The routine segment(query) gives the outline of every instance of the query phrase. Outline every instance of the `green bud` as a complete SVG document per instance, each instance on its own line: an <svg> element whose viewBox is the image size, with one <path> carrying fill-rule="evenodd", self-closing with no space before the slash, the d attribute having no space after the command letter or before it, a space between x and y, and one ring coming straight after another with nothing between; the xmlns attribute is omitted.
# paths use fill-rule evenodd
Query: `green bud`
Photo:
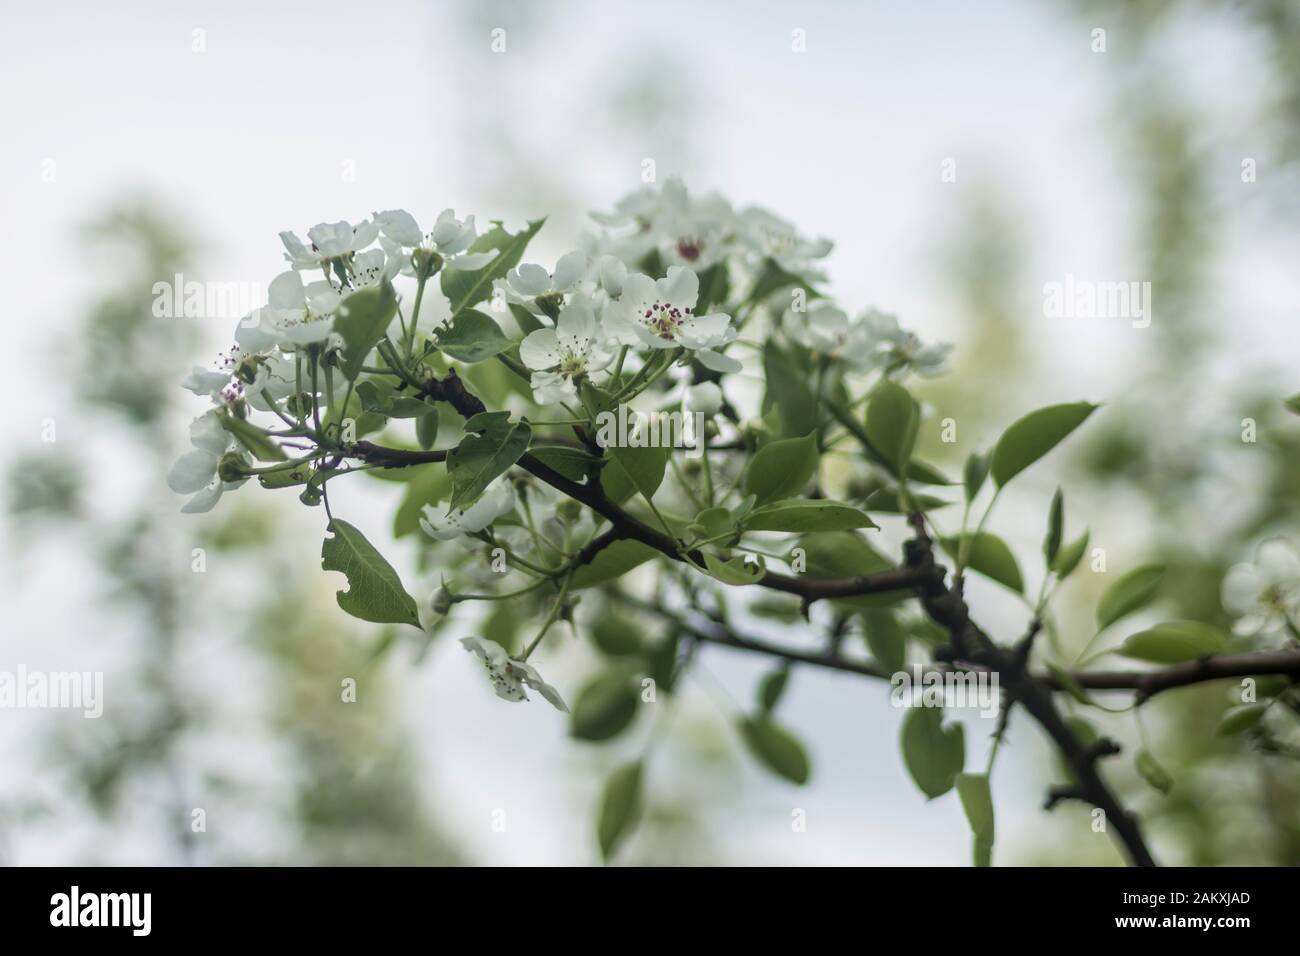
<svg viewBox="0 0 1300 956"><path fill-rule="evenodd" d="M579 519L581 512L581 507L578 502L567 498L560 501L556 507L556 514L560 521L566 524L573 524Z"/></svg>
<svg viewBox="0 0 1300 956"><path fill-rule="evenodd" d="M440 615L444 615L448 613L453 603L453 598L450 592L444 587L439 587L435 592L432 598L431 605L433 613Z"/></svg>
<svg viewBox="0 0 1300 956"><path fill-rule="evenodd" d="M418 280L425 281L441 270L445 260L440 254L432 250L421 247L413 250L411 258L412 267Z"/></svg>
<svg viewBox="0 0 1300 956"><path fill-rule="evenodd" d="M219 461L217 471L218 477L224 482L232 482L241 480L248 477L247 466L239 454L235 452L227 452Z"/></svg>
<svg viewBox="0 0 1300 956"><path fill-rule="evenodd" d="M557 319L564 300L563 293L557 292L549 292L536 297L535 302L542 312L554 320Z"/></svg>

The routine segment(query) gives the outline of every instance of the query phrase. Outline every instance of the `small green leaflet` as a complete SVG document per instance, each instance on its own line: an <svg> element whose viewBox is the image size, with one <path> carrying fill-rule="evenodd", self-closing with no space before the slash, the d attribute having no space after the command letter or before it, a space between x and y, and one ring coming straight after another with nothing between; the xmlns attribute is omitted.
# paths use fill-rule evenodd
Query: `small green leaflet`
<svg viewBox="0 0 1300 956"><path fill-rule="evenodd" d="M1135 659L1156 663L1171 664L1190 661L1222 651L1227 647L1227 637L1222 631L1211 625L1195 621L1175 621L1160 624L1132 635L1126 639L1117 651L1121 655Z"/></svg>
<svg viewBox="0 0 1300 956"><path fill-rule="evenodd" d="M1135 757L1135 767L1144 780L1155 789L1166 795L1172 790L1174 782L1172 777L1150 752L1144 749L1139 751Z"/></svg>
<svg viewBox="0 0 1300 956"><path fill-rule="evenodd" d="M625 672L613 671L596 676L580 690L571 713L571 733L574 738L590 741L603 741L614 737L629 726L636 714L639 700L637 689Z"/></svg>
<svg viewBox="0 0 1300 956"><path fill-rule="evenodd" d="M912 706L902 722L901 743L904 762L915 783L930 800L940 796L953 787L964 766L964 730L961 724L943 725L943 709L936 707Z"/></svg>
<svg viewBox="0 0 1300 956"><path fill-rule="evenodd" d="M963 538L968 539L967 567L1019 593L1023 593L1023 578L1014 554L1002 539L988 532L943 538L941 544L944 550L954 558L958 555Z"/></svg>
<svg viewBox="0 0 1300 956"><path fill-rule="evenodd" d="M397 299L395 291L388 279L384 278L379 284L362 289L348 296L339 307L334 320L334 329L343 339L340 369L349 381L356 379L370 352L384 338L397 309Z"/></svg>
<svg viewBox="0 0 1300 956"><path fill-rule="evenodd" d="M988 776L984 774L961 773L956 780L956 786L961 804L973 834L973 854L975 867L986 867L991 865L991 854L995 836L994 813Z"/></svg>
<svg viewBox="0 0 1300 956"><path fill-rule="evenodd" d="M744 741L753 755L769 769L778 775L796 784L803 785L808 781L811 771L809 759L801 743L788 731L781 727L768 714L757 717L742 717L738 719L738 728Z"/></svg>
<svg viewBox="0 0 1300 956"><path fill-rule="evenodd" d="M704 572L722 583L735 586L741 586L754 584L763 577L766 569L761 559L754 561L746 561L740 557L734 557L725 561L705 551L703 555L705 562Z"/></svg>
<svg viewBox="0 0 1300 956"><path fill-rule="evenodd" d="M454 359L469 364L477 363L494 356L510 348L512 344L492 318L475 309L468 309L461 312L450 324L437 333L437 346L444 353Z"/></svg>
<svg viewBox="0 0 1300 956"><path fill-rule="evenodd" d="M220 415L219 420L226 431L230 432L242 446L258 459L264 461L286 461L287 456L262 430L246 421L231 415Z"/></svg>
<svg viewBox="0 0 1300 956"><path fill-rule="evenodd" d="M1096 615L1098 630L1104 629L1125 616L1149 604L1155 598L1166 571L1166 566L1162 564L1152 564L1137 568L1120 577L1104 592L1097 606Z"/></svg>
<svg viewBox="0 0 1300 956"><path fill-rule="evenodd" d="M332 535L325 538L322 547L322 569L329 571L340 571L347 577L349 589L337 592L337 602L342 609L353 616L369 622L406 624L420 628L416 603L403 586L395 570L355 527L338 519L333 519L327 529Z"/></svg>
<svg viewBox="0 0 1300 956"><path fill-rule="evenodd" d="M789 682L790 668L788 664L766 674L759 685L758 694L758 702L761 713L770 714L775 708L784 694Z"/></svg>
<svg viewBox="0 0 1300 956"><path fill-rule="evenodd" d="M1030 413L1012 424L1002 435L993 451L990 470L995 483L1000 487L1045 455L1093 413L1098 406L1086 401L1045 407Z"/></svg>
<svg viewBox="0 0 1300 956"><path fill-rule="evenodd" d="M640 816L642 805L642 765L640 761L634 761L617 768L608 779L603 789L597 827L598 840L603 860L608 861L622 841L635 825Z"/></svg>
<svg viewBox="0 0 1300 956"><path fill-rule="evenodd" d="M762 409L765 414L774 407L779 415L780 434L785 437L805 435L817 427L819 416L818 404L807 383L807 377L775 343L769 340L764 346L763 353L764 374L766 389Z"/></svg>
<svg viewBox="0 0 1300 956"><path fill-rule="evenodd" d="M1240 734L1256 726L1260 721L1267 709L1268 705L1260 703L1249 703L1232 708L1225 712L1218 725L1217 732L1222 735L1235 735Z"/></svg>
<svg viewBox="0 0 1300 956"><path fill-rule="evenodd" d="M801 499L778 502L760 507L749 513L743 521L744 529L751 531L815 532L847 530L878 527L865 512L847 504L821 499Z"/></svg>
<svg viewBox="0 0 1300 956"><path fill-rule="evenodd" d="M868 405L865 424L867 436L895 477L904 474L915 444L920 422L920 413L918 405L905 388L886 378L874 391Z"/></svg>
<svg viewBox="0 0 1300 956"><path fill-rule="evenodd" d="M570 578L570 591L594 586L619 577L636 567L656 557L660 553L648 545L632 539L621 539L615 541L600 551L592 561L579 567Z"/></svg>
<svg viewBox="0 0 1300 956"><path fill-rule="evenodd" d="M447 461L447 471L451 478L452 490L449 508L462 509L477 499L494 479L501 475L525 453L531 440L531 427L525 422L511 422L507 411L479 413L465 423L466 435L456 449L450 452Z"/></svg>
<svg viewBox="0 0 1300 956"><path fill-rule="evenodd" d="M818 455L815 434L811 433L802 437L771 441L761 447L750 462L744 478L744 491L756 495L756 503L760 505L790 497L799 493L814 474L818 461Z"/></svg>
<svg viewBox="0 0 1300 956"><path fill-rule="evenodd" d="M505 230L500 222L495 222L493 228L479 237L468 251L478 253L496 250L499 254L481 269L465 271L451 268L442 270L440 281L442 291L450 303L453 319L458 318L463 311L488 298L495 280L502 278L518 264L527 245L540 229L545 219L529 222L527 229L512 235Z"/></svg>

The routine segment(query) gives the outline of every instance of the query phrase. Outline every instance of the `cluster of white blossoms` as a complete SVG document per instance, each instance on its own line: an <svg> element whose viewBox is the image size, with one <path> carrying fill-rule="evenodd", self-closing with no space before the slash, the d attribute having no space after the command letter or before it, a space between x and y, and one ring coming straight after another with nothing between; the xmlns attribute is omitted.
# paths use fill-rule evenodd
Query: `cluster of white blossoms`
<svg viewBox="0 0 1300 956"><path fill-rule="evenodd" d="M1221 597L1225 609L1235 617L1234 631L1241 636L1252 636L1284 631L1292 638L1300 640L1300 553L1292 543L1284 538L1269 538L1260 544L1253 562L1238 564L1229 569L1222 582Z"/></svg>
<svg viewBox="0 0 1300 956"><path fill-rule="evenodd" d="M180 457L167 478L173 491L190 496L183 511L207 512L226 491L271 472L308 463L328 475L350 448L322 429L321 420L336 426L363 374L396 377L403 388L440 350L454 313L444 290L449 275L478 273L468 284L492 291L491 311L503 317L509 305L518 328L517 359L503 355L511 369L524 372L537 405L563 405L571 414L594 413L588 383L601 403L627 404L653 384L655 398L710 417L725 408L731 414L726 377L743 371L736 346L743 327L751 336L742 344L753 350L769 335L840 363L847 373L934 374L943 369L950 347L924 344L890 316L870 309L853 319L816 292L832 243L799 235L791 224L756 206L737 210L719 195L692 196L677 178L658 188L645 188L621 200L611 213L592 215L599 228L549 267L529 261L507 268L498 234L482 243L472 215L461 219L446 208L427 231L404 209L375 212L368 220L318 223L305 233L280 232L288 268L270 280L267 303L239 321L232 346L211 368L195 367L182 384L214 406L190 425L192 449ZM353 359L342 405L336 404L334 388L347 344L335 320L348 316L348 297L379 284L416 283L414 315L400 309L410 300L398 289L398 311L377 344L379 360ZM503 473L462 509L425 505L419 524L429 538L467 543L516 510L515 491ZM524 700L530 686L560 708L564 702L526 663L507 658L497 645L474 638L463 643L484 662L501 697ZM250 420L252 411L273 413L274 433ZM290 460L272 439L308 452ZM484 293L457 306L457 317L481 301Z"/></svg>

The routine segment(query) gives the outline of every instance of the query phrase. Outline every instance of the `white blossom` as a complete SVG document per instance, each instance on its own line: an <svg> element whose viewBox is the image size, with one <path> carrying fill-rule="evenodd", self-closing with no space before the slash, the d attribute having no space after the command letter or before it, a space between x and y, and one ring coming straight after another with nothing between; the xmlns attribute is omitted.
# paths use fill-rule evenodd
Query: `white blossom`
<svg viewBox="0 0 1300 956"><path fill-rule="evenodd" d="M441 515L432 505L425 505L419 524L426 533L439 540L450 540L482 531L498 519L513 510L515 503L514 491L507 481L501 479L492 483L468 509L445 510Z"/></svg>
<svg viewBox="0 0 1300 956"><path fill-rule="evenodd" d="M498 252L471 253L467 251L478 237L473 215L461 220L456 218L453 209L442 210L431 232L423 233L413 216L405 210L391 210L373 214L381 234L380 244L390 256L403 262L401 272L407 275L413 274L410 256L404 254L404 250L422 249L436 253L444 259L443 267L469 271L483 268L497 256Z"/></svg>
<svg viewBox="0 0 1300 956"><path fill-rule="evenodd" d="M540 405L562 402L576 397L575 380L607 367L612 357L605 349L599 338L596 320L589 303L577 297L562 309L554 327L536 330L525 337L520 346L520 358L524 365L533 371L530 382L536 400Z"/></svg>
<svg viewBox="0 0 1300 956"><path fill-rule="evenodd" d="M367 249L379 235L379 227L375 222L364 221L354 226L345 220L333 223L319 223L308 230L309 247L292 231L280 232L280 238L287 251L285 257L295 269L327 268L333 260L347 260L352 254Z"/></svg>
<svg viewBox="0 0 1300 956"><path fill-rule="evenodd" d="M468 637L460 639L464 648L482 660L492 685L498 697L513 702L529 700L524 687L533 689L558 710L568 713L568 708L558 691L543 680L535 668L524 661L512 659L501 645L493 641L477 637Z"/></svg>
<svg viewBox="0 0 1300 956"><path fill-rule="evenodd" d="M193 495L181 510L185 513L200 513L212 510L224 491L239 487L244 481L223 482L218 475L218 467L223 457L236 446L233 437L222 425L219 410L213 409L193 421L190 426L190 435L193 448L181 456L173 465L167 477L168 486L174 493Z"/></svg>
<svg viewBox="0 0 1300 956"><path fill-rule="evenodd" d="M1251 635L1295 625L1300 614L1300 556L1290 542L1282 538L1271 538L1259 545L1254 563L1244 563L1233 566L1224 577L1221 594L1224 607L1235 616L1234 631L1242 635Z"/></svg>

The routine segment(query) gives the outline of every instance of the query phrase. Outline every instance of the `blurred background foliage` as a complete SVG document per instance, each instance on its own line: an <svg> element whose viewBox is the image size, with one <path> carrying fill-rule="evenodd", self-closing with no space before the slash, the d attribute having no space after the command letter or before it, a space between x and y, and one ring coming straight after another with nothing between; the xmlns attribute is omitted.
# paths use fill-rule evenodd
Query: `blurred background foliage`
<svg viewBox="0 0 1300 956"><path fill-rule="evenodd" d="M129 681L132 707L66 726L39 741L55 781L0 809L0 854L27 828L76 826L79 862L141 862L115 853L115 836L141 829L149 863L473 863L439 821L436 798L401 715L385 704L386 670L411 664L337 611L312 547L299 547L295 510L261 495L242 495L202 521L209 587L193 588L190 534L178 531L177 503L96 468L120 455L162 476L177 453L188 411L176 381L206 342L191 323L151 318L152 283L194 266L208 252L177 231L174 211L144 197L104 210L77 240L93 250L105 277L100 300L83 304L76 345L40 359L70 378L79 431L100 443L90 452L69 453L65 442L19 450L8 467L9 533L54 547L59 534L75 534L102 573L100 607L119 680ZM1294 220L1300 123L1300 7L1291 0L1238 3L1208 0L1068 0L1037 11L1076 31L1104 18L1127 45L1121 68L1108 75L1108 150L1130 200L1129 234L1114 238L1138 257L1133 272L1152 279L1161 347L1107 400L1110 411L1078 434L1063 474L1074 534L1084 521L1170 568L1169 616L1224 620L1218 597L1222 575L1271 533L1296 534L1300 479L1300 428L1285 420L1274 381L1214 372L1215 343L1234 333L1233 304L1215 296L1233 202L1227 192L1240 156L1211 135L1207 105L1169 69L1170 49L1198 31L1226 31L1270 62L1267 108L1250 118L1263 165L1278 171L1254 186L1253 214ZM1175 782L1167 797L1155 791L1122 761L1107 764L1125 800L1146 819L1158 858L1190 864L1300 864L1300 764L1290 752L1261 753L1213 730L1235 696L1217 683L1157 697L1139 731L1132 714L1086 716L1133 753L1142 735ZM952 299L959 320L953 373L918 390L936 413L961 408L963 427L990 435L1023 409L1014 389L994 386L1052 374L1022 330L1042 306L1025 264L1031 241L1012 171L968 192L937 234L933 289ZM653 759L662 771L641 825L620 863L718 863L728 857L710 834L743 796L744 775L716 724L686 713ZM545 63L540 41L476 88L476 108L454 138L473 143L491 207L511 217L551 210L550 232L576 234L591 197L566 174L563 153L582 144L519 141L508 116L516 93ZM664 170L688 169L698 159L711 108L680 51L666 48L620 72L601 92L600 128L631 157L655 154ZM1042 822L1040 838L999 862L1113 864L1119 859L1109 843L1091 839L1080 809L1062 806ZM1080 577L1060 595L1057 612L1067 644L1082 646L1101 585ZM203 654L246 656L250 690L202 686ZM532 610L504 602L493 609L485 630L509 647ZM500 7L463 3L447 27L479 37L501 18ZM608 751L576 741L573 769L588 781L603 778L618 762ZM561 5L514 4L539 32L562 29ZM935 437L921 455L952 470L961 466ZM365 690L354 705L339 702L340 680L356 675ZM1259 445L1242 444L1238 424L1247 417L1258 422ZM190 823L198 805L209 813L209 832L199 840ZM1020 785L1040 789L1057 771L1044 759L1040 779ZM97 493L111 479L115 507L104 508ZM589 802L590 785L574 792L575 805ZM235 828L210 824L217 815L240 821Z"/></svg>

